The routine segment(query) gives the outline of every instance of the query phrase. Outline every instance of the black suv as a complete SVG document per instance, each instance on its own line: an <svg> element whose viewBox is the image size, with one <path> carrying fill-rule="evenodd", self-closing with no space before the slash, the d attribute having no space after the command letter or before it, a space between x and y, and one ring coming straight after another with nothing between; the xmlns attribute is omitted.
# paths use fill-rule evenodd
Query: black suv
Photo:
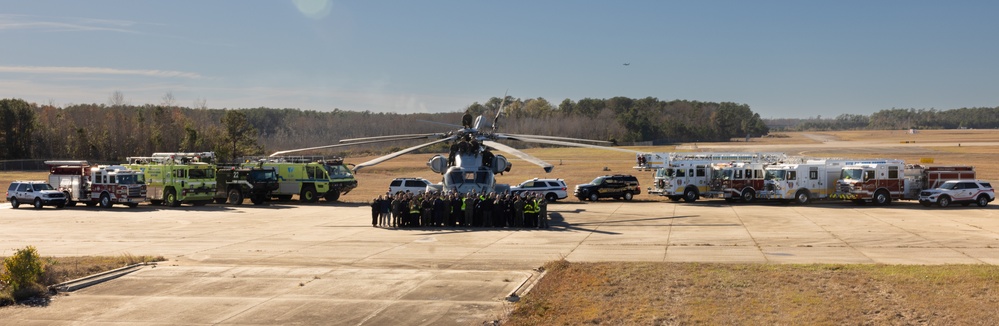
<svg viewBox="0 0 999 326"><path fill-rule="evenodd" d="M216 174L216 192L214 196L215 202L221 204L227 201L233 205L241 205L245 198L250 198L253 205L262 205L269 196L271 192L279 188L277 173L274 168L269 168L255 167L251 168L232 166L220 166Z"/></svg>
<svg viewBox="0 0 999 326"><path fill-rule="evenodd" d="M587 200L595 201L601 198L610 198L630 200L636 195L640 194L641 192L637 178L631 175L604 175L596 178L588 184L577 185L574 192L574 196L581 200Z"/></svg>

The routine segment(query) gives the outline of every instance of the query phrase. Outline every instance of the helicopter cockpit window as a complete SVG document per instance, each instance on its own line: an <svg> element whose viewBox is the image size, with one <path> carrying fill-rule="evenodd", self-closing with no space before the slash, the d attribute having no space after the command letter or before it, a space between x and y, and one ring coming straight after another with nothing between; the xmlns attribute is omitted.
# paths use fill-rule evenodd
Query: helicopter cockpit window
<svg viewBox="0 0 999 326"><path fill-rule="evenodd" d="M488 183L489 181L489 174L486 172L476 172L475 175L475 183L484 184Z"/></svg>

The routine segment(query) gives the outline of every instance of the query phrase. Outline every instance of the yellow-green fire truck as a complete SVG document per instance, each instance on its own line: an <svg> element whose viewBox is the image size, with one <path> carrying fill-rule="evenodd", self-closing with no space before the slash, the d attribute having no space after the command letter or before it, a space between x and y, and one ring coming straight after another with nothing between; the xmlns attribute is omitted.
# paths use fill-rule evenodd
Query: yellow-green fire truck
<svg viewBox="0 0 999 326"><path fill-rule="evenodd" d="M341 194L345 194L357 186L357 182L349 168L342 164L342 160L337 159L329 160L313 157L273 157L241 164L245 167L254 167L273 168L277 171L279 182L279 189L271 192L271 196L283 201L291 200L293 195L298 195L301 202L317 202L321 197L330 202L338 200Z"/></svg>
<svg viewBox="0 0 999 326"><path fill-rule="evenodd" d="M215 153L209 152L202 153L155 153L149 157L129 157L126 165L129 169L138 170L144 172L147 189L147 200L154 205L164 204L173 207L186 203L196 206L201 206L211 202L216 190L216 165L211 163Z"/></svg>

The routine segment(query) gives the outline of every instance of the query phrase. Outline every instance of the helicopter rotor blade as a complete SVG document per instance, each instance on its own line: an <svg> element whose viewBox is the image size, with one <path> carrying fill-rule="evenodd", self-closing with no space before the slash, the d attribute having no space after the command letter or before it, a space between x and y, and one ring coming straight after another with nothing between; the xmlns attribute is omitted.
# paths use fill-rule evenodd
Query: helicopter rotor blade
<svg viewBox="0 0 999 326"><path fill-rule="evenodd" d="M445 135L441 133L428 133L426 134L413 134L393 135L381 136L367 137L347 139L343 139L338 142L341 143L345 143L364 142L369 143L376 140L379 141L385 141L406 140L427 138L440 137Z"/></svg>
<svg viewBox="0 0 999 326"><path fill-rule="evenodd" d="M424 147L430 146L439 143L454 140L457 136L453 135L442 139L427 143L411 147L379 157L369 161L358 164L353 168L355 172L363 168L375 165L408 153Z"/></svg>
<svg viewBox="0 0 999 326"><path fill-rule="evenodd" d="M523 136L502 135L507 139L516 140L526 142L530 142L548 144L566 146L575 147L592 148L597 149L610 150L635 154L643 153L643 152L615 147L595 145L562 141L549 139L532 138Z"/></svg>
<svg viewBox="0 0 999 326"><path fill-rule="evenodd" d="M504 134L509 136L529 138L540 139L559 140L563 141L582 142L587 142L605 144L610 145L614 143L608 141L577 138L564 137L552 136L534 135L514 134Z"/></svg>
<svg viewBox="0 0 999 326"><path fill-rule="evenodd" d="M544 169L546 173L550 173L554 167L553 165L542 160L506 145L493 141L485 140L481 143L486 146L491 147L495 149L518 157L523 160L540 166Z"/></svg>
<svg viewBox="0 0 999 326"><path fill-rule="evenodd" d="M305 148L295 149L280 151L274 153L269 156L272 157L278 156L290 153L314 150L342 147L375 143L403 140L423 139L428 137L409 137L407 138L381 139L370 140L364 141L358 141L347 143L320 146ZM346 140L341 140L342 142Z"/></svg>
<svg viewBox="0 0 999 326"><path fill-rule="evenodd" d="M495 115L492 125L492 128L493 132L497 131L498 129L498 121L503 110L505 106L505 102L508 95L508 90L506 90L504 94L504 96L501 102L501 106L497 109L496 117Z"/></svg>

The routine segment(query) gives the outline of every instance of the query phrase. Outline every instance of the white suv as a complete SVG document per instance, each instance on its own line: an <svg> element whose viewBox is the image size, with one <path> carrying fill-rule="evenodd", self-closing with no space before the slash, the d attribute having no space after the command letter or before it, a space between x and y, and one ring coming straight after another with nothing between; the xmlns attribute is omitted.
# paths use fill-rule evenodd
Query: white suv
<svg viewBox="0 0 999 326"><path fill-rule="evenodd" d="M422 178L396 178L390 184L389 189L389 193L394 195L398 192L410 192L414 194L419 194L427 191L427 187L431 185L431 182Z"/></svg>
<svg viewBox="0 0 999 326"><path fill-rule="evenodd" d="M5 197L14 209L18 208L21 203L32 203L35 209L40 209L45 205L61 208L65 206L67 199L65 194L55 189L50 185L43 181L15 181L10 184Z"/></svg>
<svg viewBox="0 0 999 326"><path fill-rule="evenodd" d="M991 201L995 200L995 193L990 183L978 180L952 180L945 182L936 188L924 190L920 192L919 202L924 206L928 207L935 203L942 207L946 207L953 203L959 203L965 206L975 203L980 207L984 207Z"/></svg>
<svg viewBox="0 0 999 326"><path fill-rule="evenodd" d="M543 195L548 202L555 202L556 200L568 198L566 183L561 179L540 179L537 178L525 181L518 185L510 187L511 194L517 194L525 192L536 192Z"/></svg>

